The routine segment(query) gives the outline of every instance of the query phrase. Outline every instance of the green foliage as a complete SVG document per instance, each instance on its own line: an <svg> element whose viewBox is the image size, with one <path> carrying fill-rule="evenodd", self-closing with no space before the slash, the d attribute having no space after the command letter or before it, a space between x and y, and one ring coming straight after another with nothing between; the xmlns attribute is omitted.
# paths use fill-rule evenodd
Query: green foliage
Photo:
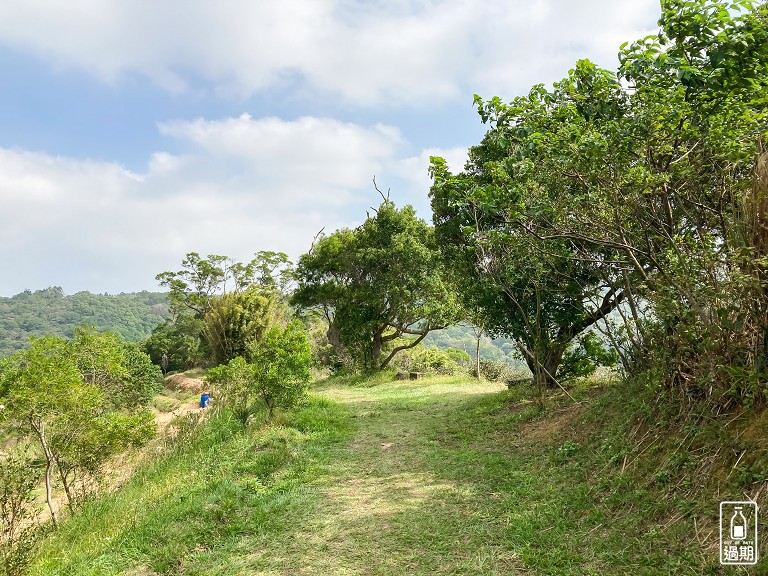
<svg viewBox="0 0 768 576"><path fill-rule="evenodd" d="M564 355L558 374L562 381L567 381L573 379L592 375L599 366L614 367L618 361L618 352L613 349L608 349L594 332L587 332L577 338L577 344Z"/></svg>
<svg viewBox="0 0 768 576"><path fill-rule="evenodd" d="M411 205L398 210L390 200L385 199L373 215L355 230L343 229L317 240L311 252L301 257L296 271L298 285L291 302L300 307L321 310L329 322L328 338L338 357L348 353L357 364L368 369L384 368L397 353L419 343L425 335L456 320L457 311L455 297L443 276L443 268L432 229L416 215ZM391 348L388 354L382 354L388 344L407 334L419 336L415 341Z"/></svg>
<svg viewBox="0 0 768 576"><path fill-rule="evenodd" d="M221 364L240 356L247 359L249 346L260 339L269 328L285 318L287 311L276 290L253 286L241 292L228 293L213 299L210 309L204 316L204 336L214 364Z"/></svg>
<svg viewBox="0 0 768 576"><path fill-rule="evenodd" d="M481 360L480 365L480 373L483 378L491 381L506 382L510 374L510 366L505 362L501 360Z"/></svg>
<svg viewBox="0 0 768 576"><path fill-rule="evenodd" d="M415 382L386 382L377 374L350 386L350 378L331 378L305 403L264 427L245 428L223 411L200 422L195 442L172 450L144 464L137 475L116 491L88 502L82 513L68 519L40 545L30 572L35 574L172 573L181 565L191 574L296 573L342 574L375 572L388 576L405 573L481 575L525 573L575 576L583 574L718 574L718 502L727 494L757 494L761 486L737 483L753 446L734 469L742 449L731 441L745 437L744 430L707 420L693 427L657 422L673 404L653 403L640 387L617 386L597 395L592 389L578 407L563 395L550 412L540 413L525 387L499 392L499 384L436 376ZM316 539L318 534L353 533L356 538ZM767 503L764 491L757 497L761 509ZM764 435L760 426L755 449Z"/></svg>
<svg viewBox="0 0 768 576"><path fill-rule="evenodd" d="M40 476L39 471L34 465L28 446L18 446L6 453L0 461L0 549L3 574L7 576L15 576L24 574L34 540L35 521L37 514L37 506L34 495Z"/></svg>
<svg viewBox="0 0 768 576"><path fill-rule="evenodd" d="M463 368L467 368L471 361L471 355L464 350L449 347L443 350L441 350L459 366Z"/></svg>
<svg viewBox="0 0 768 576"><path fill-rule="evenodd" d="M169 290L169 296L174 316L187 315L202 319L210 309L215 295L224 293L245 291L250 285L280 291L286 291L292 279L292 264L283 252L262 251L255 254L255 258L245 265L226 256L210 255L204 259L196 252L189 252L182 262L182 270L175 272L162 272L155 277L161 285Z"/></svg>
<svg viewBox="0 0 768 576"><path fill-rule="evenodd" d="M512 338L538 381L553 385L563 355L576 336L616 308L624 296L613 284L601 263L610 254L556 235L551 222L570 217L569 207L562 205L563 199L569 198L575 185L572 178L563 173L563 163L572 142L589 131L578 117L582 113L605 122L621 114L623 105L619 83L609 73L583 61L550 93L540 86L506 106L497 97L488 102L476 99L482 120L492 125L481 144L472 148L464 172L451 175L444 160L433 157L431 168L434 183L430 192L436 232L445 257L467 309L475 311L478 322L491 332Z"/></svg>
<svg viewBox="0 0 768 576"><path fill-rule="evenodd" d="M764 222L768 208L768 146L764 143L768 122L768 7L766 3L664 0L659 34L622 47L618 75L580 60L566 78L547 89L542 84L506 105L497 96L486 101L476 96L479 115L490 127L481 144L472 148L464 172L452 175L441 158L432 159L432 202L437 235L468 307L482 311L489 330L515 338L538 381L555 373L576 336L615 310L619 313L623 342L615 348L631 373L651 372L684 401L707 400L718 410L724 405L765 401L768 348L768 301L765 297L768 243ZM577 344L562 377L590 368Z"/></svg>
<svg viewBox="0 0 768 576"><path fill-rule="evenodd" d="M461 350L453 349L442 350L432 347L417 346L408 351L406 364L404 367L411 371L433 373L451 375L464 371L469 364L470 360L469 354Z"/></svg>
<svg viewBox="0 0 768 576"><path fill-rule="evenodd" d="M199 365L203 362L203 352L200 336L204 326L203 321L186 315L182 315L166 321L155 328L152 334L142 345L154 364L161 367L164 355L167 360L166 371L184 371Z"/></svg>
<svg viewBox="0 0 768 576"><path fill-rule="evenodd" d="M305 393L311 377L310 371L312 360L311 350L303 324L297 320L284 327L274 326L266 331L262 338L252 343L249 349L250 362L239 356L225 365L220 365L208 371L207 380L220 388L222 405L232 411L239 420L245 423L263 407L267 409L269 418L272 418L275 408L289 408L297 403Z"/></svg>
<svg viewBox="0 0 768 576"><path fill-rule="evenodd" d="M96 333L92 328L82 327L75 330L74 336L68 344L85 382L96 385L105 392L107 399L116 409L148 404L154 395L162 389L162 375L160 369L152 363L150 357L142 351L138 345L122 341L117 335L109 333Z"/></svg>
<svg viewBox="0 0 768 576"><path fill-rule="evenodd" d="M182 270L175 272L163 272L156 277L161 286L168 287L172 318L156 330L146 344L146 350L158 366L165 354L168 370L184 370L195 366L221 363L245 353L249 341L257 338L273 318L284 313L283 299L290 288L293 276L292 265L285 254L280 252L263 251L257 253L251 262L244 264L224 256L210 255L204 259L197 253L188 253L182 263Z"/></svg>
<svg viewBox="0 0 768 576"><path fill-rule="evenodd" d="M136 394L131 382L132 372L145 377L152 372L138 351L129 362L124 355L125 347L114 335L101 334L86 329L79 330L72 341L51 337L32 340L31 346L0 363L0 389L5 408L2 413L4 423L21 435L36 443L44 457L45 467L46 499L55 525L57 520L53 499L53 473L57 472L71 509L97 476L102 466L112 456L130 446L144 444L155 431L154 419L150 412L121 413L115 407L125 406L127 396Z"/></svg>
<svg viewBox="0 0 768 576"><path fill-rule="evenodd" d="M122 342L123 361L127 372L127 382L124 381L122 397L125 406L148 405L154 396L163 389L163 377L160 369L143 350L139 344Z"/></svg>
<svg viewBox="0 0 768 576"><path fill-rule="evenodd" d="M99 331L110 331L131 342L138 342L148 337L154 328L168 317L168 302L166 294L146 292L112 295L83 292L65 296L61 288L53 287L33 292L28 290L9 298L0 296L0 356L10 355L28 346L30 337L52 336L71 337L77 327L84 325L93 326Z"/></svg>
<svg viewBox="0 0 768 576"><path fill-rule="evenodd" d="M36 548L29 574L111 574L151 572L159 574L173 572L183 563L187 572L233 574L254 572L233 557L265 548L263 538L270 540L284 532L293 511L312 508L317 493L300 486L312 476L317 479L317 470L334 461L331 454L350 438L352 423L348 411L337 403L312 396L299 407L282 415L281 424L245 428L227 411L215 412L189 422L184 442L171 444L168 449L143 460L135 474L115 490L88 499L78 513L63 520L59 531L50 533ZM199 416L200 411L186 416Z"/></svg>
<svg viewBox="0 0 768 576"><path fill-rule="evenodd" d="M65 414L57 420L48 439L56 466L71 509L80 504L85 496L94 488L94 483L100 479L104 464L112 457L123 452L129 448L143 446L157 434L157 428L153 414L146 410L130 413L106 410L94 402L89 404L83 403L81 410Z"/></svg>

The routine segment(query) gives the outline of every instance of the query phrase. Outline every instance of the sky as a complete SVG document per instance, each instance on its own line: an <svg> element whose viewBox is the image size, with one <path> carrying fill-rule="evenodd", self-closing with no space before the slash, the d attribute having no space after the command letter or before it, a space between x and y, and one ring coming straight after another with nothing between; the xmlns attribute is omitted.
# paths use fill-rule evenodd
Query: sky
<svg viewBox="0 0 768 576"><path fill-rule="evenodd" d="M431 154L445 157L454 172L462 169L468 147L480 142L485 130L473 105L473 94L509 101L539 83L552 84L584 57L615 71L619 45L657 32L658 0L213 0L2 0L0 12L0 296L60 285L68 295L85 290L107 294L159 289L155 276L165 270L178 270L185 253L220 254L248 262L258 250L285 251L293 260L307 250L317 232L360 225L369 209L381 202L372 179L399 205L412 204L423 219L430 220L428 167Z"/></svg>

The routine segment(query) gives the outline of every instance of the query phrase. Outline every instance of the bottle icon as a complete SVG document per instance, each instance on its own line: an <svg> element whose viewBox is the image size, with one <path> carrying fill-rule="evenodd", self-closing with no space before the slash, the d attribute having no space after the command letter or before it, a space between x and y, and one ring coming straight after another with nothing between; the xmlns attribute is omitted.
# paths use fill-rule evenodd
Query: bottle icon
<svg viewBox="0 0 768 576"><path fill-rule="evenodd" d="M747 525L747 521L742 512L741 513L742 507L737 506L730 522L730 535L733 540L742 540L746 539Z"/></svg>

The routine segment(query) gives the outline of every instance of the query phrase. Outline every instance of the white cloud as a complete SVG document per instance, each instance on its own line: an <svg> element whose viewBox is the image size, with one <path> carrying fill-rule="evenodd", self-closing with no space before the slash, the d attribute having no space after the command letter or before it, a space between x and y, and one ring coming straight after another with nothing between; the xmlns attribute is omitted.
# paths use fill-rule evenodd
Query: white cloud
<svg viewBox="0 0 768 576"><path fill-rule="evenodd" d="M219 96L245 97L270 88L299 85L310 98L320 92L359 106L427 106L435 102L463 98L474 92L512 97L536 82L556 80L579 58L589 57L606 66L613 66L618 45L651 32L658 13L658 0L582 0L500 0L480 2L465 0L358 1L348 0L295 0L276 2L173 0L158 1L74 0L64 3L51 0L6 0L0 4L0 43L38 54L58 66L80 68L110 83L129 73L143 74L162 88L176 93L208 86Z"/></svg>
<svg viewBox="0 0 768 576"><path fill-rule="evenodd" d="M437 156L444 158L448 164L449 169L454 173L461 172L467 160L468 147L457 147L448 149L430 148L422 150L418 155L396 160L391 167L391 173L397 175L409 184L408 189L415 192L409 195L408 202L414 206L421 217L431 222L431 211L428 193L432 183L429 173L430 157Z"/></svg>
<svg viewBox="0 0 768 576"><path fill-rule="evenodd" d="M0 259L9 264L0 282L0 293L14 293L23 289L59 284L69 292L82 289L114 291L153 288L156 273L178 267L184 252L221 253L243 260L262 249L284 250L295 257L307 249L316 231L359 224L365 208L375 201L370 176L396 163L399 141L398 131L382 126L366 127L320 118L301 118L291 122L275 118L253 119L247 116L215 121L170 122L160 125L164 134L180 140L187 150L178 156L162 152L152 154L145 172L137 175L114 164L82 161L19 150L0 149Z"/></svg>

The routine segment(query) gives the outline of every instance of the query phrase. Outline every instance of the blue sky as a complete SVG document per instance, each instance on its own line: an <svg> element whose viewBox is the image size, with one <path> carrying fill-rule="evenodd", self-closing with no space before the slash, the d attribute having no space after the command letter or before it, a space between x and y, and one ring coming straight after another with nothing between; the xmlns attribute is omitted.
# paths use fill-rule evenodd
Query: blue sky
<svg viewBox="0 0 768 576"><path fill-rule="evenodd" d="M158 288L153 276L164 270L175 270L186 252L225 254L244 261L258 250L283 250L294 258L307 249L316 231L358 225L378 198L370 180L374 176L398 204L412 203L422 217L429 219L427 166L430 154L444 155L454 169L461 169L467 148L481 140L484 130L472 105L472 94L509 100L539 82L550 83L564 76L577 59L586 58L614 70L619 44L656 32L658 0L484 0L285 0L280 2L176 0L71 0L65 3L42 0L5 0L0 6L0 254L4 272L0 279L0 296L59 284L68 294L83 290L114 293Z"/></svg>

